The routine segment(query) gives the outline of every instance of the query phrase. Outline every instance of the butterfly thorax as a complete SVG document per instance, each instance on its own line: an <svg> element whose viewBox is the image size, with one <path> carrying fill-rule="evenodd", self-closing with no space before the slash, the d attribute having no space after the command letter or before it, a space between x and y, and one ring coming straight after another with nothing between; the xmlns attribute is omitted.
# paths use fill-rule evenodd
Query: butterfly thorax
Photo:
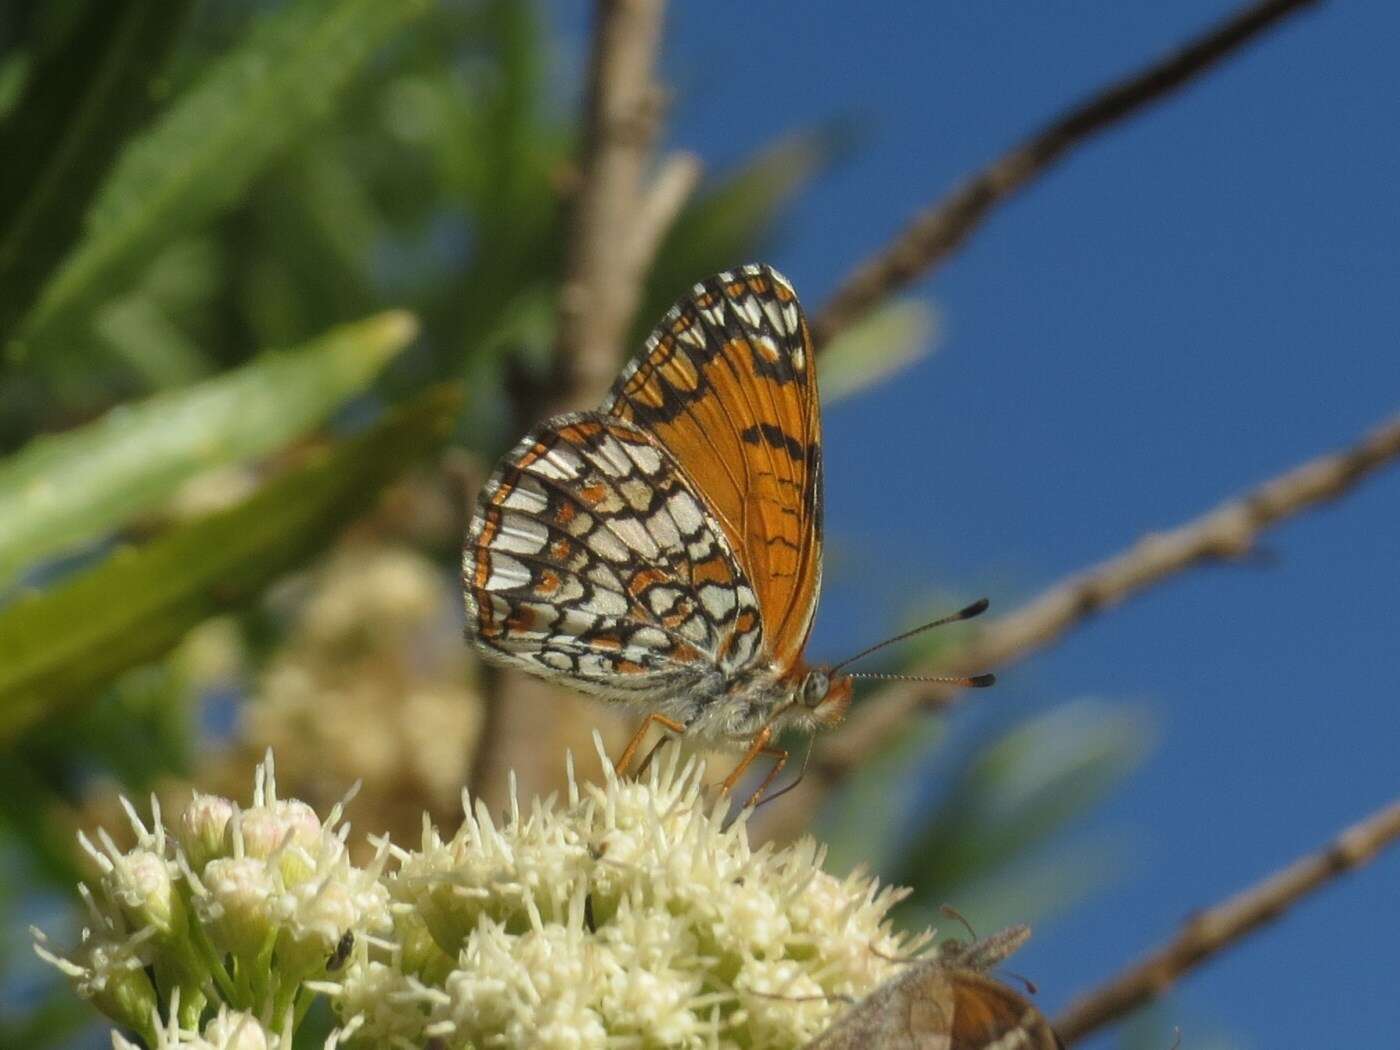
<svg viewBox="0 0 1400 1050"><path fill-rule="evenodd" d="M851 680L846 676L832 677L822 668L787 669L770 665L741 670L730 676L712 676L708 691L704 686L679 701L677 716L687 727L687 736L706 743L745 749L759 732L770 727L775 736L789 730L806 733L840 724L851 700Z"/></svg>

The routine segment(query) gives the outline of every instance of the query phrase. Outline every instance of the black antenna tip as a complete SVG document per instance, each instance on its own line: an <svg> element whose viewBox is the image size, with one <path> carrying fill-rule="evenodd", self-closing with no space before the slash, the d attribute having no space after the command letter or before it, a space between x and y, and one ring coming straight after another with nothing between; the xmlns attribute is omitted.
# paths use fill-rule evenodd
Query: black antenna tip
<svg viewBox="0 0 1400 1050"><path fill-rule="evenodd" d="M984 597L962 609L958 614L958 619L969 619L982 614L988 609L990 604L989 599Z"/></svg>
<svg viewBox="0 0 1400 1050"><path fill-rule="evenodd" d="M996 680L995 674L990 673L980 674L981 675L970 676L966 679L966 683L969 687L976 688L986 688L995 684Z"/></svg>

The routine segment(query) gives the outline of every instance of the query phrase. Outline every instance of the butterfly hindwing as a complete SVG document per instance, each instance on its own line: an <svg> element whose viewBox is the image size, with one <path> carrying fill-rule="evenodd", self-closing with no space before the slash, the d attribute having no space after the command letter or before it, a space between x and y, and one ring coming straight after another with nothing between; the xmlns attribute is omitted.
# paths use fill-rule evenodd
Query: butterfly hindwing
<svg viewBox="0 0 1400 1050"><path fill-rule="evenodd" d="M655 436L691 478L755 584L770 658L783 668L795 665L805 644L820 588L822 484L819 400L810 332L790 283L769 266L752 265L702 281L666 315L647 341L644 353L622 373L602 411L636 424Z"/></svg>
<svg viewBox="0 0 1400 1050"><path fill-rule="evenodd" d="M606 697L681 701L712 670L747 662L763 644L755 594L722 531L717 531L690 483L667 451L631 422L594 413L559 416L537 427L505 458L479 496L462 563L469 635L489 658L536 674L565 679L579 689Z"/></svg>
<svg viewBox="0 0 1400 1050"><path fill-rule="evenodd" d="M936 959L909 964L907 971L891 979L839 1016L827 1031L806 1045L805 1050L1064 1050L1061 1043L1040 1011L1013 990L975 971L949 967Z"/></svg>

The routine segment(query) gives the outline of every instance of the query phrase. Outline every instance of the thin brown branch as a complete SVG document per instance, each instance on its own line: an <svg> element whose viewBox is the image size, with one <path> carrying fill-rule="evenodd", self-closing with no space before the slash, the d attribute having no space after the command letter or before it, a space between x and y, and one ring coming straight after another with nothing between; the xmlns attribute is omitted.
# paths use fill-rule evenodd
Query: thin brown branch
<svg viewBox="0 0 1400 1050"><path fill-rule="evenodd" d="M699 157L691 152L678 151L662 159L648 191L636 208L631 235L631 254L638 263L638 288L642 273L654 258L662 240L699 183L702 167ZM632 307L637 304L634 294Z"/></svg>
<svg viewBox="0 0 1400 1050"><path fill-rule="evenodd" d="M1270 527L1343 495L1371 473L1400 458L1400 416L1395 416L1346 450L1315 458L1169 531L1146 535L1126 551L1052 587L1007 616L989 624L931 671L965 673L999 668L1041 650L1095 614L1198 565L1239 558L1249 553L1261 534ZM954 690L910 683L890 685L855 708L851 722L822 743L802 786L785 805L772 807L781 826L763 825L771 834L781 835L806 826L819 799L886 744L917 711L948 707L960 695Z"/></svg>
<svg viewBox="0 0 1400 1050"><path fill-rule="evenodd" d="M580 184L574 204L564 278L560 291L558 353L560 408L590 405L603 396L614 378L621 352L620 343L636 306L643 274L651 256L640 257L634 233L639 202L645 198L644 181L661 108L661 91L652 77L665 7L663 0L599 0L589 67Z"/></svg>
<svg viewBox="0 0 1400 1050"><path fill-rule="evenodd" d="M1384 848L1400 838L1400 801L1395 801L1344 831L1324 850L1300 859L1230 899L1190 918L1178 936L1071 1004L1053 1025L1067 1045L1164 994L1176 980L1256 929L1276 919L1296 903L1335 878L1372 860Z"/></svg>
<svg viewBox="0 0 1400 1050"><path fill-rule="evenodd" d="M651 183L646 179L662 108L662 91L653 78L665 7L664 0L598 0L589 63L577 190L573 202L559 302L555 367L549 391L526 390L515 406L522 428L544 414L596 405L614 380L624 347L622 341L638 303L644 277L659 242L697 181L698 161L682 153L663 161ZM584 699L514 671L502 671L491 680L486 699L486 720L473 758L471 788L493 804L500 801L512 770L529 792L549 783L564 749L587 752L595 711Z"/></svg>
<svg viewBox="0 0 1400 1050"><path fill-rule="evenodd" d="M1287 16L1319 0L1257 0L1160 61L1127 78L1107 86L1036 133L958 187L942 201L916 216L887 247L855 269L815 317L812 330L819 346L892 293L905 286L951 254L995 207L1047 170L1068 151L1201 75Z"/></svg>

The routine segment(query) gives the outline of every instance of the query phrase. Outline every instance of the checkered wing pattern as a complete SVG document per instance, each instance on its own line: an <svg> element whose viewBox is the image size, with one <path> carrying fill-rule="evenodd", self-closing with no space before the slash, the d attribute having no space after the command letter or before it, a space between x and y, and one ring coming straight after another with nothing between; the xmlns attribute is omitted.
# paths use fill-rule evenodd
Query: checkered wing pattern
<svg viewBox="0 0 1400 1050"><path fill-rule="evenodd" d="M623 418L589 413L559 416L538 426L503 460L481 494L466 545L463 565L469 636L493 659L539 675L564 678L581 690L614 699L671 699L698 692L718 672L724 676L748 665L763 648L762 625L753 589L727 538L671 453L643 428Z"/></svg>
<svg viewBox="0 0 1400 1050"><path fill-rule="evenodd" d="M770 266L751 265L701 282L667 313L646 343L643 354L623 372L601 410L644 429L666 448L702 495L708 509L755 584L770 659L785 670L799 665L820 589L822 489L820 411L810 332L792 286Z"/></svg>

